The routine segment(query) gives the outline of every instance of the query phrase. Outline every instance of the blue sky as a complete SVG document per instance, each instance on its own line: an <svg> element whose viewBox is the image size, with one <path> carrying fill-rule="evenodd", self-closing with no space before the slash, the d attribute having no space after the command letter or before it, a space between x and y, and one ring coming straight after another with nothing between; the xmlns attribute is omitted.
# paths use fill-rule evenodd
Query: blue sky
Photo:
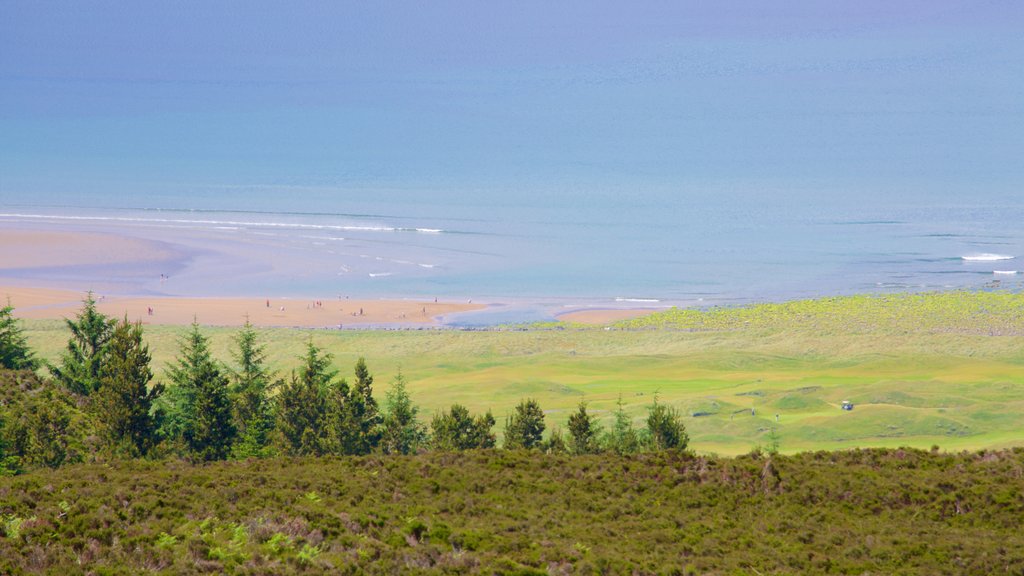
<svg viewBox="0 0 1024 576"><path fill-rule="evenodd" d="M853 198L949 199L977 193L998 202L1020 200L1024 186L1024 3L1013 1L955 2L930 0L823 2L267 2L2 2L0 24L0 199L88 198L105 193L162 194L253 186L287 189L510 191L535 198L556 194L629 194L648 189L708 196L723 194L831 195Z"/></svg>

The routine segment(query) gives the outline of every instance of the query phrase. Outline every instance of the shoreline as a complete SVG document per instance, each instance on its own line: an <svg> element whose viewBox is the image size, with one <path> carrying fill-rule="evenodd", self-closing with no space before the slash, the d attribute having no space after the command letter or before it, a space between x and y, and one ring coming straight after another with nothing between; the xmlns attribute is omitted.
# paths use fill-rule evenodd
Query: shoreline
<svg viewBox="0 0 1024 576"><path fill-rule="evenodd" d="M88 291L94 292L100 312L149 324L188 325L195 318L206 326L239 326L248 318L257 327L343 328L349 326L381 329L454 326L477 327L537 321L563 320L581 324L600 325L649 313L657 309L645 301L642 308L590 303L567 304L557 299L480 298L450 293L403 295L384 288L368 294L340 274L336 285L313 288L302 280L313 270L331 267L329 256L304 252L255 238L245 241L211 231L190 230L171 237L166 230L77 225L55 226L52 222L8 223L0 231L0 299L9 297L18 317L30 319L56 319L73 317Z"/></svg>
<svg viewBox="0 0 1024 576"><path fill-rule="evenodd" d="M188 325L195 319L203 326L241 326L248 319L255 327L322 328L342 329L349 327L393 329L402 327L421 328L444 327L461 315L493 311L504 304L463 303L446 300L343 298L321 300L298 297L259 298L239 296L229 297L214 296L208 297L179 296L109 295L94 292L98 310L110 317L141 321L145 325ZM3 306L10 300L16 317L26 319L53 319L72 318L80 309L87 292L43 287L0 285L0 300ZM551 314L554 320L599 327L620 320L641 317L659 310L654 308L577 308Z"/></svg>
<svg viewBox="0 0 1024 576"><path fill-rule="evenodd" d="M342 329L349 326L402 326L435 327L444 325L445 319L452 315L486 309L486 305L437 301L368 299L313 300L302 298L193 297L163 296L113 295L94 294L99 312L115 318L123 317L149 325L188 325L194 320L205 326L242 326L247 319L257 327L323 328ZM86 292L44 288L0 286L0 298L9 299L16 317L27 319L57 319L73 317L81 308Z"/></svg>

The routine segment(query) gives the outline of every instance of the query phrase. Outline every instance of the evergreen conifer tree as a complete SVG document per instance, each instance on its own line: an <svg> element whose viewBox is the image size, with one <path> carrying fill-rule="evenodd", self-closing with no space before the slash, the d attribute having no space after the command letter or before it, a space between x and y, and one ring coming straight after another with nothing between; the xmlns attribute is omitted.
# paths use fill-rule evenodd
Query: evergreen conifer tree
<svg viewBox="0 0 1024 576"><path fill-rule="evenodd" d="M72 334L61 360L60 366L49 366L54 378L72 392L81 395L88 395L97 390L99 386L99 373L106 356L106 346L112 335L116 321L97 311L92 292L88 292L83 303L83 307L74 320L66 319L66 323Z"/></svg>
<svg viewBox="0 0 1024 576"><path fill-rule="evenodd" d="M426 427L418 419L419 408L413 403L406 388L406 379L400 370L393 380L391 389L386 393L386 408L383 420L383 428L381 445L384 452L390 454L411 454L426 443L427 437Z"/></svg>
<svg viewBox="0 0 1024 576"><path fill-rule="evenodd" d="M151 358L148 347L142 340L143 333L141 323L131 324L126 317L115 326L108 347L108 358L101 368L99 389L93 396L92 408L103 441L110 450L125 456L145 455L154 444L156 436L155 423L150 413L153 403L163 390L162 384L150 389L148 385L153 376L149 365Z"/></svg>
<svg viewBox="0 0 1024 576"><path fill-rule="evenodd" d="M445 451L494 448L496 440L492 429L495 423L495 419L490 411L474 418L470 414L467 408L459 404L454 404L449 411L442 411L435 415L431 423L431 444L434 449Z"/></svg>
<svg viewBox="0 0 1024 576"><path fill-rule="evenodd" d="M688 444L689 439L679 413L675 408L658 402L657 394L655 394L653 404L650 406L647 421L648 437L652 450L667 450L672 449L685 450Z"/></svg>
<svg viewBox="0 0 1024 576"><path fill-rule="evenodd" d="M379 443L381 435L380 425L383 421L376 401L372 395L373 376L368 371L364 358L360 357L355 366L355 380L341 406L338 428L341 453L357 455L369 454Z"/></svg>
<svg viewBox="0 0 1024 576"><path fill-rule="evenodd" d="M574 454L588 454L600 452L599 440L601 433L600 427L597 422L587 411L585 402L581 401L576 412L569 417L568 424L570 435L569 449Z"/></svg>
<svg viewBox="0 0 1024 576"><path fill-rule="evenodd" d="M165 422L165 430L172 435L180 435L190 453L202 460L214 460L226 458L236 433L231 418L231 409L227 378L222 375L211 355L207 338L200 332L198 323L194 321L189 332L180 342L180 353L175 362L168 367L168 374L174 385L169 391L170 400Z"/></svg>
<svg viewBox="0 0 1024 576"><path fill-rule="evenodd" d="M289 382L283 386L278 397L277 428L283 452L293 455L323 455L333 450L336 422L331 421L336 419L347 392L345 381L335 382L336 371L330 370L331 355L309 342L306 354L303 358L303 366L297 376L294 372Z"/></svg>
<svg viewBox="0 0 1024 576"><path fill-rule="evenodd" d="M203 367L195 384L194 412L190 428L186 429L185 438L191 452L201 460L208 461L225 459L230 454L236 431L232 419L228 379L221 373L214 363L210 362Z"/></svg>
<svg viewBox="0 0 1024 576"><path fill-rule="evenodd" d="M506 449L531 449L541 446L543 432L545 428L544 413L536 400L528 399L520 402L515 409L515 412L506 418L504 445Z"/></svg>
<svg viewBox="0 0 1024 576"><path fill-rule="evenodd" d="M621 395L620 395L617 402L617 409L614 415L615 419L613 427L606 437L605 443L609 449L620 454L630 454L639 452L642 446L639 436L632 423L631 419L625 411Z"/></svg>
<svg viewBox="0 0 1024 576"><path fill-rule="evenodd" d="M8 299L8 304L0 309L0 368L16 370L35 370L39 364L28 344L22 328L13 316L14 309Z"/></svg>
<svg viewBox="0 0 1024 576"><path fill-rule="evenodd" d="M271 382L272 377L265 367L265 347L258 342L258 335L248 320L235 338L236 349L233 354L238 370L231 373L232 386L231 391L233 411L233 421L237 431L237 440L233 450L234 456L240 458L265 456L269 454L269 445L274 423L272 405L269 394L276 383Z"/></svg>

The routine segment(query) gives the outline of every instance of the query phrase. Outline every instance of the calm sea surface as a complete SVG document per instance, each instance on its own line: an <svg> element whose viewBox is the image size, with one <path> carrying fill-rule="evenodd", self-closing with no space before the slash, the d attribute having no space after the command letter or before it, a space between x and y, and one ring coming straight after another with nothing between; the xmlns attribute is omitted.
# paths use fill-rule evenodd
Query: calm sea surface
<svg viewBox="0 0 1024 576"><path fill-rule="evenodd" d="M776 196L650 192L592 193L577 191L542 196L504 192L443 193L422 191L340 192L336 190L254 188L128 197L7 198L0 200L0 224L7 227L107 231L183 244L191 256L173 271L172 282L133 278L125 282L125 291L197 295L263 294L433 297L573 305L690 305L772 300L862 292L917 291L983 286L997 280L1004 288L1018 288L1024 271L1024 205L989 205L976 200L960 202L871 202L816 198L810 194L780 202ZM63 271L63 280L74 279L74 273Z"/></svg>

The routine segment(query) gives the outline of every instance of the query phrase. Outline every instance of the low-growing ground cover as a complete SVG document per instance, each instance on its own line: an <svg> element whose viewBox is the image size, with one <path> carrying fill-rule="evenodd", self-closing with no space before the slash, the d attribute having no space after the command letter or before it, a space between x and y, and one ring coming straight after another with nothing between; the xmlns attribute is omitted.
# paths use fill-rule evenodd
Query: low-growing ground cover
<svg viewBox="0 0 1024 576"><path fill-rule="evenodd" d="M77 465L0 479L0 573L48 573L136 574L141 573L275 573L724 574L855 573L890 574L1017 574L1024 570L1024 449L954 454L897 449L807 453L791 456L696 457L667 452L624 457L609 454L575 457L504 451L420 454L415 456L279 459L192 465L179 461L124 461Z"/></svg>
<svg viewBox="0 0 1024 576"><path fill-rule="evenodd" d="M381 396L399 368L408 377L410 391L426 417L459 401L476 413L492 409L499 423L523 397L535 397L546 412L549 426L562 425L581 399L608 424L620 393L626 410L640 423L654 395L683 411L695 451L739 454L776 441L783 452L863 446L940 446L945 449L973 449L1018 445L1024 435L1024 331L1024 296L1005 292L952 292L936 294L844 297L702 311L672 310L610 326L608 330L557 324L516 331L340 331L285 329L261 330L271 366L283 374L295 368L309 338L335 355L335 365L347 374L358 356L366 356ZM45 359L56 360L67 339L67 329L58 321L27 321L29 340ZM146 326L158 382L184 328ZM216 357L228 361L233 328L206 328ZM851 413L838 408L844 399L854 402Z"/></svg>

